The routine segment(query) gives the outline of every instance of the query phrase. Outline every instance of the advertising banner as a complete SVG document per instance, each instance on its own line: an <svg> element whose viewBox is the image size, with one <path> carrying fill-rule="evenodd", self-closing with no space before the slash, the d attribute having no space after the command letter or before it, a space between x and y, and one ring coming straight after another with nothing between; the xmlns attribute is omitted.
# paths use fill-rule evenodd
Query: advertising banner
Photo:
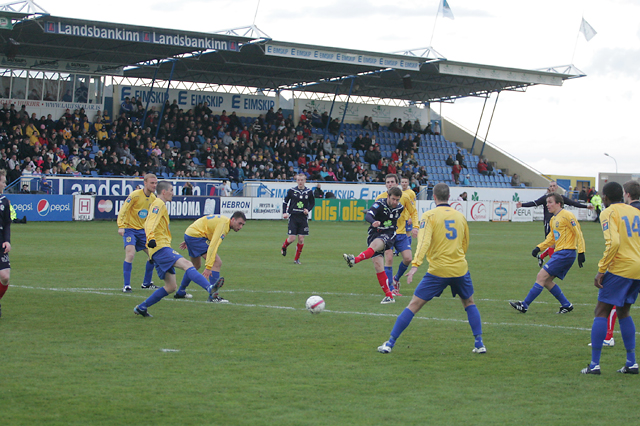
<svg viewBox="0 0 640 426"><path fill-rule="evenodd" d="M94 210L95 204L94 197L90 195L74 195L74 201L73 220L79 221L89 221L94 219Z"/></svg>
<svg viewBox="0 0 640 426"><path fill-rule="evenodd" d="M205 197L183 196L178 197L174 196L172 201L166 203L169 215L171 219L196 219L205 215L220 214L220 198L216 197ZM100 219L115 220L122 205L126 199L126 196L94 196L95 206L94 215L95 219Z"/></svg>
<svg viewBox="0 0 640 426"><path fill-rule="evenodd" d="M242 211L245 215L247 219L251 219L252 209L252 198L234 197L224 197L219 199L220 207L220 214L225 216L230 217L237 211Z"/></svg>
<svg viewBox="0 0 640 426"><path fill-rule="evenodd" d="M126 196L135 190L143 187L144 183L142 177L136 178L95 178L85 177L75 178L59 177L58 176L49 178L54 193L68 195L80 193L94 193L98 196ZM214 189L220 185L221 181L189 180L193 187L193 196L203 196L216 194ZM173 194L181 194L187 180L173 179L168 179L173 185Z"/></svg>
<svg viewBox="0 0 640 426"><path fill-rule="evenodd" d="M495 222L505 222L510 220L511 216L510 202L496 201L492 201L492 213L491 220Z"/></svg>
<svg viewBox="0 0 640 426"><path fill-rule="evenodd" d="M330 192L338 199L357 199L374 200L377 196L386 191L385 184L342 184L338 183L322 182L322 189L325 193ZM248 195L255 197L263 197L284 199L288 190L296 185L294 182L261 182L261 185L251 185L249 190L254 192L250 194L244 193ZM307 183L307 187L312 187L311 183Z"/></svg>
<svg viewBox="0 0 640 426"><path fill-rule="evenodd" d="M70 195L56 196L57 195L6 194L14 208L19 218L26 216L28 221L71 221L73 218L72 214L73 208L73 197Z"/></svg>
<svg viewBox="0 0 640 426"><path fill-rule="evenodd" d="M270 198L251 198L252 207L251 210L251 219L268 219L275 220L283 218L282 204L283 205L282 199Z"/></svg>
<svg viewBox="0 0 640 426"><path fill-rule="evenodd" d="M534 209L532 208L518 208L514 202L511 206L512 216L511 220L514 222L529 222L533 221L533 217Z"/></svg>
<svg viewBox="0 0 640 426"><path fill-rule="evenodd" d="M467 221L490 221L491 205L492 202L488 201L472 201L468 203Z"/></svg>
<svg viewBox="0 0 640 426"><path fill-rule="evenodd" d="M374 200L350 200L328 199L321 199L316 201L316 205L313 210L311 218L316 221L364 221L367 210L373 205Z"/></svg>
<svg viewBox="0 0 640 426"><path fill-rule="evenodd" d="M114 104L118 109L126 97L141 97L143 104L149 103L149 108L154 105L159 112L167 98L171 103L175 99L181 109L190 109L201 103L207 103L209 108L216 114L220 114L225 109L230 116L233 111L239 116L256 116L267 113L271 107L276 111L276 98L265 96L190 90L169 89L168 94L166 89L156 88L150 91L148 87L132 86L115 86L113 93Z"/></svg>

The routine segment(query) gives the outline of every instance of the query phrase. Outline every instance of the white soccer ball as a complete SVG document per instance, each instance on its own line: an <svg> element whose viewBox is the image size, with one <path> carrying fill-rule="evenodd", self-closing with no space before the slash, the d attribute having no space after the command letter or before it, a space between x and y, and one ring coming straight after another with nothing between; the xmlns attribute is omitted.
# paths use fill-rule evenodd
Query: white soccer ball
<svg viewBox="0 0 640 426"><path fill-rule="evenodd" d="M313 314L318 314L324 310L325 306L325 301L319 296L312 296L307 299L306 303L306 307L309 312Z"/></svg>

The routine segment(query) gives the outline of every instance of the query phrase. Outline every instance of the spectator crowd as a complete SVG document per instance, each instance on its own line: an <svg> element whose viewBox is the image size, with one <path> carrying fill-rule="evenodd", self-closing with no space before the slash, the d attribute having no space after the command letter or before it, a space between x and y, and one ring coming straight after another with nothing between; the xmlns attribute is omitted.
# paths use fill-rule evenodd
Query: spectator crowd
<svg viewBox="0 0 640 426"><path fill-rule="evenodd" d="M24 106L19 109L5 103L0 110L0 167L8 171L8 184L23 176L69 175L140 176L148 173L177 178L214 178L242 182L247 179L272 180L291 180L299 170L311 180L359 182L383 182L386 173L400 173L410 176L412 187L417 190L429 180L424 167L419 168L415 153L420 140L419 133L433 133L429 126L423 130L418 122L401 125L397 119L392 124L393 130L404 133L409 127L416 136L412 139L403 138L390 158L383 158L378 144L368 132L359 136L354 143L354 151L348 153L344 135L339 133L339 121L316 111L304 111L295 124L291 115L285 118L281 110L271 110L249 122L238 117L235 112L216 115L205 102L185 111L175 101L166 103L160 112L153 107L146 111L141 98L125 98L114 119L98 110L91 121L83 109L68 110L60 117L44 116L38 117ZM313 127L324 127L335 137L336 143L313 132ZM365 130L377 129L380 125L367 116L362 124ZM365 163L360 162L359 150L364 155Z"/></svg>

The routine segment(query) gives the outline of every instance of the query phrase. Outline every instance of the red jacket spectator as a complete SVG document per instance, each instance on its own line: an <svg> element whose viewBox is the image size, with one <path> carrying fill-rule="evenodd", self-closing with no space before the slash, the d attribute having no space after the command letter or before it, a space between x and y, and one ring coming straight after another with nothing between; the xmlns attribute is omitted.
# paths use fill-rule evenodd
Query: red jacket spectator
<svg viewBox="0 0 640 426"><path fill-rule="evenodd" d="M478 162L477 169L480 174L486 175L487 173L487 164L483 161L482 160Z"/></svg>

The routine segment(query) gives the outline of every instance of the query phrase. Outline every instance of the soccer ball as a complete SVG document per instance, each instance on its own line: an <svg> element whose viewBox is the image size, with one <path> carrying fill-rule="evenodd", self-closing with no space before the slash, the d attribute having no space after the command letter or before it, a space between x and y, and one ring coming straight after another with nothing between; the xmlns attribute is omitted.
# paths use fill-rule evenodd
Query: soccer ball
<svg viewBox="0 0 640 426"><path fill-rule="evenodd" d="M318 314L323 311L325 307L325 303L321 296L312 296L307 299L306 303L306 307L309 312L313 314Z"/></svg>

